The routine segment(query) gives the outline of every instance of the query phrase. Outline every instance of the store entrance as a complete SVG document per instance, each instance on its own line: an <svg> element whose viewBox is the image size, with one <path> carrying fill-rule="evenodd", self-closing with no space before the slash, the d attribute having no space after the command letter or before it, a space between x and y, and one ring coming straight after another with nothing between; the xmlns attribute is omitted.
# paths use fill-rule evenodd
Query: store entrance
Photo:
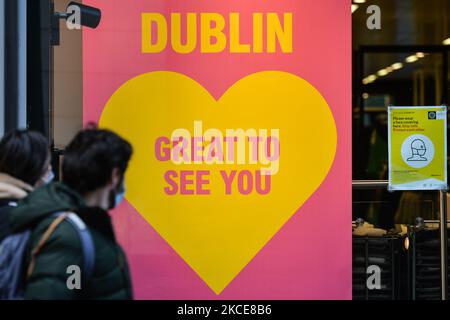
<svg viewBox="0 0 450 320"><path fill-rule="evenodd" d="M388 192L386 180L388 179L388 149L387 106L435 106L448 104L449 89L449 46L397 46L361 46L354 56L355 72L354 76L353 127L353 216L354 224L353 251L353 291L354 299L439 299L448 296L446 288L442 288L442 283L446 283L446 265L442 263L441 256L447 256L442 250L441 239L447 239L445 227L439 231L440 203L447 200L445 194L434 191L406 192ZM365 282L367 278L366 269L373 264L381 267L382 288L372 291L368 289ZM370 228L356 228L360 226L370 226Z"/></svg>
<svg viewBox="0 0 450 320"><path fill-rule="evenodd" d="M387 119L387 106L420 106L443 105L447 104L449 91L448 70L449 46L403 46L362 46L355 54L354 97L353 120L353 137L354 149L359 151L353 153L353 180L387 180L388 176ZM353 219L362 218L383 229L388 230L400 224L414 224L417 217L429 220L437 219L437 197L435 192L414 192L390 193L385 190L354 191Z"/></svg>

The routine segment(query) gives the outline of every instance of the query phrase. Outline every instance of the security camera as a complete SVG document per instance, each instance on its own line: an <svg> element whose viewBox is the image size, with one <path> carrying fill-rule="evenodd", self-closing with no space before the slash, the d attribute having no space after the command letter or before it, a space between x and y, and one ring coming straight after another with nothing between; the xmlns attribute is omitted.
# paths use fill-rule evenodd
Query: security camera
<svg viewBox="0 0 450 320"><path fill-rule="evenodd" d="M59 21L62 19L67 21L67 26L70 30L77 29L81 29L81 26L89 27L94 29L97 28L100 23L102 15L100 9L82 4L74 1L73 1L68 4L65 12L54 12L54 5L51 6L52 14L51 13L52 20L51 24L52 34L52 45L59 45L60 39Z"/></svg>
<svg viewBox="0 0 450 320"><path fill-rule="evenodd" d="M72 14L79 14L80 20L81 25L94 29L97 28L101 20L101 9L96 8L72 1L68 5L66 11L68 13L72 12Z"/></svg>

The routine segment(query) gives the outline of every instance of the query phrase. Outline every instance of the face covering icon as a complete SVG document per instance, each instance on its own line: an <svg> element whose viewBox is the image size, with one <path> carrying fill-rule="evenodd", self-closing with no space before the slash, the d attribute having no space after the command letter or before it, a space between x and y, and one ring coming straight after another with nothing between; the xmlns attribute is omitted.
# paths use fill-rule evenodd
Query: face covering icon
<svg viewBox="0 0 450 320"><path fill-rule="evenodd" d="M412 155L411 157L406 160L408 161L428 161L428 160L425 156L427 149L424 141L420 139L417 139L411 142L411 151Z"/></svg>

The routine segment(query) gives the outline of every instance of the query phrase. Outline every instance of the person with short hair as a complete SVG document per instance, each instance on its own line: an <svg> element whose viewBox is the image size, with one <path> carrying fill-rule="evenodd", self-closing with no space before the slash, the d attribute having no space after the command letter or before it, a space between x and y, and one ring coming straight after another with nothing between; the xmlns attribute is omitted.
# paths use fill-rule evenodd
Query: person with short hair
<svg viewBox="0 0 450 320"><path fill-rule="evenodd" d="M27 130L13 130L5 135L0 141L0 242L11 233L9 225L9 213L19 200L24 198L37 187L41 186L51 181L53 176L51 161L50 147L48 141L41 133Z"/></svg>
<svg viewBox="0 0 450 320"><path fill-rule="evenodd" d="M125 190L124 177L132 152L132 145L111 131L98 129L92 126L78 134L65 150L62 167L62 183L53 183L40 188L19 203L18 207L11 212L11 228L15 232L31 228L29 249L26 254L26 274L25 299L42 299L49 300L132 299L132 286L126 256L116 240L110 216L107 211L118 206L123 198ZM93 245L92 272L87 275L87 255L85 241L77 228L87 230ZM64 217L72 216L72 220L65 218L59 219L60 215L56 217L55 213L65 213ZM77 280L77 275L81 275L82 281ZM76 227L70 222L75 219Z"/></svg>

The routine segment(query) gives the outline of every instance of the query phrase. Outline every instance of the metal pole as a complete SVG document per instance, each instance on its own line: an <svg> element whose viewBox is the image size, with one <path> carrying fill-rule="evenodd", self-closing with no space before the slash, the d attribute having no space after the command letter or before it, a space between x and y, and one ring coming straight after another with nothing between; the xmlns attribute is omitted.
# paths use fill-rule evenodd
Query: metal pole
<svg viewBox="0 0 450 320"><path fill-rule="evenodd" d="M27 12L26 0L5 0L4 22L5 24L5 131L21 128L26 128L27 124L26 112L27 106Z"/></svg>
<svg viewBox="0 0 450 320"><path fill-rule="evenodd" d="M447 290L448 282L448 251L447 244L448 246L447 231L447 222L446 224L447 218L447 193L444 191L440 191L440 234L441 256L441 292L442 300L447 300L448 296L448 288Z"/></svg>
<svg viewBox="0 0 450 320"><path fill-rule="evenodd" d="M5 131L9 131L17 128L18 94L18 72L17 35L17 0L5 0L4 15L5 40L4 55L5 62L4 66L5 88L4 87L5 111L4 115L5 123Z"/></svg>
<svg viewBox="0 0 450 320"><path fill-rule="evenodd" d="M368 190L377 189L387 189L388 185L388 181L382 180L358 180L352 182L353 189L370 189Z"/></svg>
<svg viewBox="0 0 450 320"><path fill-rule="evenodd" d="M18 103L17 126L19 129L23 129L27 128L27 0L18 0L17 19L17 31L18 36L17 41L18 53L18 68L17 72L18 74L17 78L18 82L18 97L17 99Z"/></svg>

